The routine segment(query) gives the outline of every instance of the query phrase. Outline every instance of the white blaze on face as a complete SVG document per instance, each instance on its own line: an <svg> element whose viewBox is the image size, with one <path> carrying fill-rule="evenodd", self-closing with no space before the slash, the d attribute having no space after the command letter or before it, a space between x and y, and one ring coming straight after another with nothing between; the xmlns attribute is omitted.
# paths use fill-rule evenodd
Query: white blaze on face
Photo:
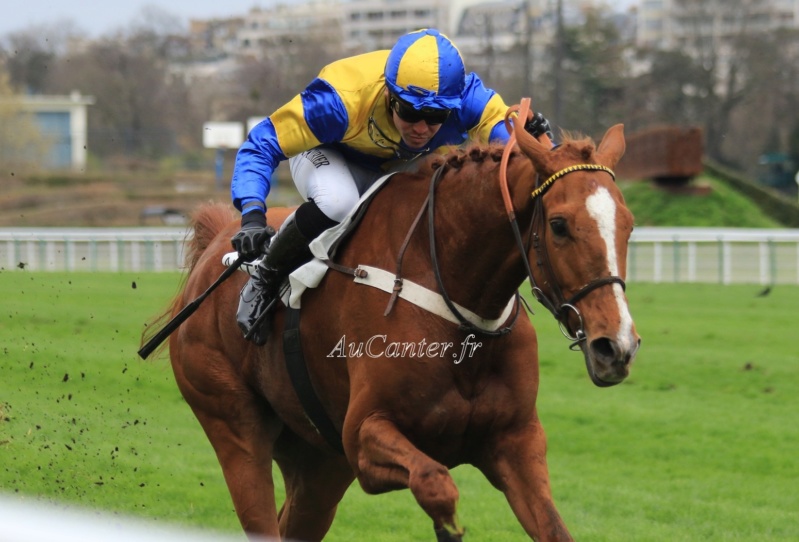
<svg viewBox="0 0 799 542"><path fill-rule="evenodd" d="M619 277L619 265L616 247L616 204L606 187L599 187L597 191L586 199L586 206L589 215L596 221L600 235L605 242L608 266L610 275ZM633 321L623 294L622 286L613 282L612 287L619 311L620 319L619 335L615 338L621 348L629 350L633 348L633 338L632 327Z"/></svg>

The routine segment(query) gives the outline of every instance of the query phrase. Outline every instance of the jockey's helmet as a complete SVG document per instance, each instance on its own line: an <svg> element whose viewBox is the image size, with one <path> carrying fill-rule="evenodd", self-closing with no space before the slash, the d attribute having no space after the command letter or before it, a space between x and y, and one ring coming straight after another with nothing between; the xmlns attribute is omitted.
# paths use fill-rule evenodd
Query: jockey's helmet
<svg viewBox="0 0 799 542"><path fill-rule="evenodd" d="M461 97L465 84L465 68L461 55L453 43L436 29L423 29L402 36L390 51L384 71L386 84L390 92L397 98L412 105L417 110L429 109L450 110L459 108L461 104Z"/></svg>

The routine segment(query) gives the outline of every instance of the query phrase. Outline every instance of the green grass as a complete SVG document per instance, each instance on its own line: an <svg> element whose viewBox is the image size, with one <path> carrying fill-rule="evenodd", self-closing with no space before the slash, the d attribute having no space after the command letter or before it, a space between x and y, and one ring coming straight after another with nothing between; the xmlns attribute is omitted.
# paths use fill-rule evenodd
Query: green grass
<svg viewBox="0 0 799 542"><path fill-rule="evenodd" d="M672 193L655 187L654 183L647 181L622 183L621 187L627 204L635 216L635 223L639 226L725 227L775 228L783 226L764 213L749 199L726 184L709 175L703 175L692 181L692 185L711 187L710 193L702 195Z"/></svg>
<svg viewBox="0 0 799 542"><path fill-rule="evenodd" d="M631 377L619 387L601 390L589 383L580 355L569 351L550 316L542 309L533 318L541 336L541 387L538 407L548 435L552 488L560 511L577 541L778 541L799 539L796 447L799 442L799 354L794 338L799 287L777 287L768 297L756 297L756 286L630 284L628 291L643 345ZM35 501L57 502L61 506L88 507L219 531L240 532L213 450L176 388L167 361L142 362L136 354L140 330L149 317L160 310L177 290L177 274L82 274L9 272L0 272L0 493ZM431 524L406 490L379 496L366 496L355 484L346 495L327 540L407 541L432 539ZM472 541L501 541L526 539L503 498L473 468L459 467L453 473L462 495L458 513Z"/></svg>
<svg viewBox="0 0 799 542"><path fill-rule="evenodd" d="M0 326L1 366L0 403L6 419L0 423L0 487L2 491L178 522L209 525L215 528L236 529L236 520L225 515L233 510L214 458L194 418L176 388L167 362L142 362L136 354L139 335L145 321L176 292L178 275L76 274L39 274L4 272L0 274L4 300Z"/></svg>

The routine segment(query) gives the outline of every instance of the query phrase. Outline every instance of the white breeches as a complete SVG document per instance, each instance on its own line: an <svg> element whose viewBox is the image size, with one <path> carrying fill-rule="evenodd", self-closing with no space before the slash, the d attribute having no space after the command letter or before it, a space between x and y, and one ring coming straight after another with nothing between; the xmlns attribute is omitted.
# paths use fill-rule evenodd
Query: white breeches
<svg viewBox="0 0 799 542"><path fill-rule="evenodd" d="M338 151L328 147L321 146L302 153L289 159L290 170L294 183L304 200L312 200L327 217L338 222L342 221L353 208L363 193L379 178L386 173L363 168L348 160Z"/></svg>

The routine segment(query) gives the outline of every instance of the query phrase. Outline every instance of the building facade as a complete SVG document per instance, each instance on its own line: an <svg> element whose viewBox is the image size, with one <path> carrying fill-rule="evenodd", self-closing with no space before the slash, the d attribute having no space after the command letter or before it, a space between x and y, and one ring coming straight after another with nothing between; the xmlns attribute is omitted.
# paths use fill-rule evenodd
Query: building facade
<svg viewBox="0 0 799 542"><path fill-rule="evenodd" d="M47 144L48 151L39 165L48 169L67 169L75 171L85 171L87 159L87 107L95 102L93 97L82 95L79 91L74 91L69 96L30 95L22 96L20 102L21 107L24 112L32 115L35 123Z"/></svg>
<svg viewBox="0 0 799 542"><path fill-rule="evenodd" d="M691 41L698 39L715 43L721 43L744 32L752 34L772 31L778 28L799 28L799 0L641 0L638 12L637 35L636 42L639 47L649 47L667 50L682 49Z"/></svg>
<svg viewBox="0 0 799 542"><path fill-rule="evenodd" d="M237 41L236 54L256 58L261 58L269 53L271 49L279 48L281 54L291 54L291 44L297 41L298 36L309 35L339 44L342 40L341 23L343 18L341 4L336 0L316 0L308 2L298 2L290 5L280 4L271 9L252 8L243 18L243 24L237 32Z"/></svg>
<svg viewBox="0 0 799 542"><path fill-rule="evenodd" d="M342 14L342 31L346 49L366 51L391 48L400 36L412 31L427 27L438 28L445 33L449 33L450 7L451 2L442 0L355 0L348 2L339 3Z"/></svg>

